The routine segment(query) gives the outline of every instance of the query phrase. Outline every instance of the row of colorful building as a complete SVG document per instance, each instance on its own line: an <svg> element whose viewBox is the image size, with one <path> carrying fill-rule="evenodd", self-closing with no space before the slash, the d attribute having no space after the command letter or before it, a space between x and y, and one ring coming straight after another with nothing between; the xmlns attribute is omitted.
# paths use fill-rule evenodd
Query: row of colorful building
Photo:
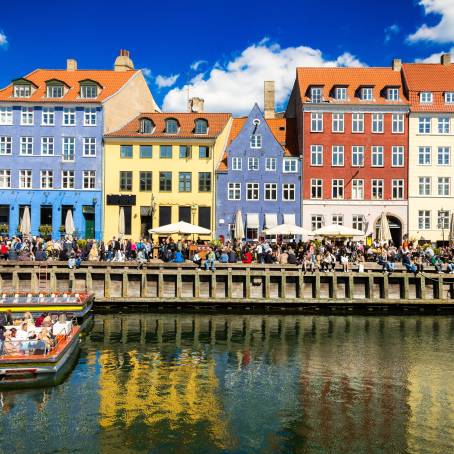
<svg viewBox="0 0 454 454"><path fill-rule="evenodd" d="M78 237L109 239L119 234L120 216L124 234L136 239L145 236L150 228L182 220L208 228L217 237L234 238L236 214L241 209L246 237L252 239L261 238L264 229L283 223L295 223L311 230L333 223L360 229L368 235L375 235L382 212L387 213L393 239L399 244L405 235L418 240L442 241L447 236L454 208L453 179L454 119L454 66L446 53L437 64L418 63L404 64L396 59L389 68L366 67L360 68L297 68L295 83L285 112L275 112L274 81L264 83L264 110L254 105L247 117L236 118L228 113L206 113L201 98L188 99L188 112L161 113L140 70L135 70L128 51L121 51L112 70L78 70L76 60L68 60L66 70L37 69L0 90L0 233L17 234L26 205L31 213L32 234L49 233L56 239L63 233L67 212L71 209Z"/></svg>

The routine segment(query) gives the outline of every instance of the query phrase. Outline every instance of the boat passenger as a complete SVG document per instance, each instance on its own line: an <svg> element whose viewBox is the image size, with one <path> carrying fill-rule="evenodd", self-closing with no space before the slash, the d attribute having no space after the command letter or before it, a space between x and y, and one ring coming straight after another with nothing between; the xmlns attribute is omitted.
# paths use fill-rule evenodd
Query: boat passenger
<svg viewBox="0 0 454 454"><path fill-rule="evenodd" d="M53 325L52 329L52 333L54 336L63 335L67 335L70 333L71 327L70 329L70 324L67 323L66 315L64 314L60 314L58 321Z"/></svg>
<svg viewBox="0 0 454 454"><path fill-rule="evenodd" d="M26 312L24 315L24 322L27 323L28 326L35 326L35 323L32 314L30 312Z"/></svg>
<svg viewBox="0 0 454 454"><path fill-rule="evenodd" d="M35 322L35 327L41 327L45 318L48 314L47 313L43 313L38 317L37 318Z"/></svg>
<svg viewBox="0 0 454 454"><path fill-rule="evenodd" d="M50 316L49 315L45 315L47 316L43 319L43 321L41 325L42 327L46 327L48 328L52 326L52 320Z"/></svg>
<svg viewBox="0 0 454 454"><path fill-rule="evenodd" d="M5 336L4 347L3 352L4 350L4 355L10 355L19 353L19 343L17 342L16 335L16 328L13 327L11 330L6 331Z"/></svg>

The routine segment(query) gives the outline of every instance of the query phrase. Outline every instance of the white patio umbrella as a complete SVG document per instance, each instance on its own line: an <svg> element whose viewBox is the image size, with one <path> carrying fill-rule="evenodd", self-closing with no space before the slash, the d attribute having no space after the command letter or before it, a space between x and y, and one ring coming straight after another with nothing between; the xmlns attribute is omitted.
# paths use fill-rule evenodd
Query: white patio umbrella
<svg viewBox="0 0 454 454"><path fill-rule="evenodd" d="M241 210L238 210L236 214L235 221L235 239L241 241L245 236L244 227Z"/></svg>
<svg viewBox="0 0 454 454"><path fill-rule="evenodd" d="M31 223L29 207L25 206L20 226L20 232L21 232L23 236L29 236L30 234L31 227Z"/></svg>
<svg viewBox="0 0 454 454"><path fill-rule="evenodd" d="M119 216L119 220L118 233L120 238L122 238L124 236L125 232L125 221L124 208L122 207L120 207Z"/></svg>
<svg viewBox="0 0 454 454"><path fill-rule="evenodd" d="M312 234L312 232L301 227L295 225L289 224L283 224L275 226L269 229L264 230L265 235L296 235L307 236Z"/></svg>
<svg viewBox="0 0 454 454"><path fill-rule="evenodd" d="M313 231L311 233L312 236L337 237L344 237L348 238L356 236L365 236L364 232L360 230L347 227L342 225L332 224Z"/></svg>
<svg viewBox="0 0 454 454"><path fill-rule="evenodd" d="M386 242L392 240L389 223L387 218L387 214L384 212L382 212L379 225L378 238L379 241Z"/></svg>
<svg viewBox="0 0 454 454"><path fill-rule="evenodd" d="M212 232L205 228L182 221L176 223L170 224L149 230L149 233L158 234L177 234L188 235L195 234L208 235Z"/></svg>
<svg viewBox="0 0 454 454"><path fill-rule="evenodd" d="M65 231L67 235L71 236L73 235L75 231L75 227L73 218L72 211L73 210L69 209L66 214L65 223Z"/></svg>
<svg viewBox="0 0 454 454"><path fill-rule="evenodd" d="M454 241L454 212L451 216L450 224L449 235L448 239L450 243L453 243Z"/></svg>

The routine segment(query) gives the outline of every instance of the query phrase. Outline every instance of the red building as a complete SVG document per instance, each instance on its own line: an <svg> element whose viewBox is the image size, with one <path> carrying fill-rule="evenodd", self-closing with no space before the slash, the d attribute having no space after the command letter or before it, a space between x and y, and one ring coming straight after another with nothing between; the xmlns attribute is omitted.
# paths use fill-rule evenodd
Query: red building
<svg viewBox="0 0 454 454"><path fill-rule="evenodd" d="M303 192L302 209L303 227L313 230L324 225L341 224L375 234L377 224L383 211L387 213L393 239L399 244L407 229L408 124L409 105L404 93L401 75L401 62L394 59L392 68L340 68L334 67L298 68L296 80L285 116L297 118L300 152L303 156Z"/></svg>

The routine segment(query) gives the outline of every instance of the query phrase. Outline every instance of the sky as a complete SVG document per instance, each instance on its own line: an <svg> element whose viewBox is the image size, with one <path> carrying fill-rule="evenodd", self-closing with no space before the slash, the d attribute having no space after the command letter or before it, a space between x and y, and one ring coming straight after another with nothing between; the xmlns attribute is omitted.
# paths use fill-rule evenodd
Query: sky
<svg viewBox="0 0 454 454"><path fill-rule="evenodd" d="M188 95L204 97L206 111L246 114L256 102L263 104L263 80L275 80L277 108L284 109L295 78L295 67L300 66L350 66L355 65L388 66L393 58L400 58L406 62L438 60L441 53L450 51L454 56L454 0L312 0L268 0L190 1L135 0L128 3L117 0L45 0L39 3L23 0L19 2L2 0L0 20L0 87L6 86L12 79L23 76L37 68L65 68L67 58L76 58L80 69L110 69L120 49L129 49L135 68L142 69L157 103L165 111L186 110Z"/></svg>

